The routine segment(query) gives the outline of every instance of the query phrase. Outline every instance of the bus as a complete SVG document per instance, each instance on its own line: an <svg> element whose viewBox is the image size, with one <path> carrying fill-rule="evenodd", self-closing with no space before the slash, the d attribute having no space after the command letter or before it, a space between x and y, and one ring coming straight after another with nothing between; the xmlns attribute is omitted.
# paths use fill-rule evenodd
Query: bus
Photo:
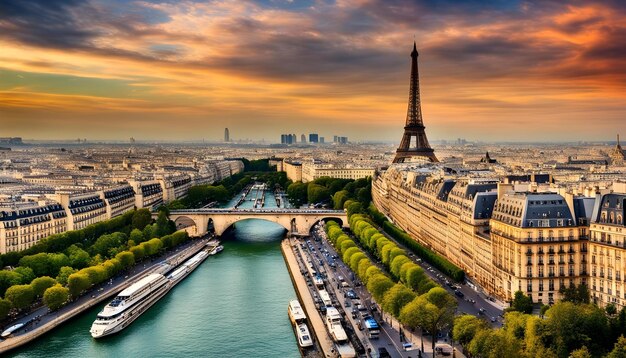
<svg viewBox="0 0 626 358"><path fill-rule="evenodd" d="M323 289L320 289L319 292L320 298L326 307L327 306L332 306L332 301L327 291Z"/></svg>
<svg viewBox="0 0 626 358"><path fill-rule="evenodd" d="M363 318L363 320L367 336L370 339L375 339L379 338L380 330L380 328L378 324L374 318L370 316L367 316Z"/></svg>

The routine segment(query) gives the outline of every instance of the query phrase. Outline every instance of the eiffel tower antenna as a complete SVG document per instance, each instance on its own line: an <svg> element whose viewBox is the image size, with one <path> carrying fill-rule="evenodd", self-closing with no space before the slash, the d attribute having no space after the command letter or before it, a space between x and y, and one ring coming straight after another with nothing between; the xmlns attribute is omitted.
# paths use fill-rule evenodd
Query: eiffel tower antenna
<svg viewBox="0 0 626 358"><path fill-rule="evenodd" d="M432 162L438 162L433 150L430 146L425 131L425 127L423 123L419 86L419 79L417 57L418 59L418 52L416 48L416 43L414 40L414 46L411 55L412 59L409 98L406 122L402 139L395 156L393 163L401 163L410 158L415 157L421 157ZM412 138L414 138L415 147L411 145Z"/></svg>

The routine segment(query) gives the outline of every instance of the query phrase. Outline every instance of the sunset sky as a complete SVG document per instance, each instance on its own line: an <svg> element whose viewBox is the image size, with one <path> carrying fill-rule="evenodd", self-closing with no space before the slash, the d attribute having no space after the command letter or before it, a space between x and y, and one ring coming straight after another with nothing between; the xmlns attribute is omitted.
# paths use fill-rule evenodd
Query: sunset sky
<svg viewBox="0 0 626 358"><path fill-rule="evenodd" d="M339 0L333 1L266 0L248 1L0 0L0 136L18 136L35 139L126 139L132 136L140 140L219 140L227 126L232 137L279 141L281 133L320 133L328 138L335 134L349 136L351 140L400 140L405 120L409 85L410 58L414 37L418 48L423 115L430 140L464 138L469 140L500 141L612 140L618 132L626 136L626 1L394 1Z"/></svg>

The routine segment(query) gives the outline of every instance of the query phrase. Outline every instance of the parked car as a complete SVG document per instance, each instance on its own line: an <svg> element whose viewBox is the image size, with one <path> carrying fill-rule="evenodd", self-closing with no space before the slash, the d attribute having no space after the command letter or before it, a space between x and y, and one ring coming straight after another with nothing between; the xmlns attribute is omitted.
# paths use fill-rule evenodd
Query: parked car
<svg viewBox="0 0 626 358"><path fill-rule="evenodd" d="M390 358L391 356L385 347L380 347L378 351L379 355L380 358Z"/></svg>
<svg viewBox="0 0 626 358"><path fill-rule="evenodd" d="M463 298L464 296L464 295L461 291L457 290L455 290L455 295L460 298Z"/></svg>

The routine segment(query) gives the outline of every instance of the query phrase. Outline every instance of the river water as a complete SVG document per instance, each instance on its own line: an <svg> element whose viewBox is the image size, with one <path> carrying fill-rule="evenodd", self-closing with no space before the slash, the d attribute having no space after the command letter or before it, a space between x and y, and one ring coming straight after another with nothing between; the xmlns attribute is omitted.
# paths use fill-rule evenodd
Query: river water
<svg viewBox="0 0 626 358"><path fill-rule="evenodd" d="M221 238L225 248L223 252L208 259L183 281L127 328L116 335L95 341L89 334L89 329L96 315L104 305L86 312L78 317L25 347L11 353L16 357L243 357L300 357L297 344L287 314L288 301L296 297L280 248L280 241L284 236L286 230L277 224L260 220L246 220L238 223ZM276 207L275 203L268 194L265 206ZM244 208L253 206L251 201L239 206Z"/></svg>

